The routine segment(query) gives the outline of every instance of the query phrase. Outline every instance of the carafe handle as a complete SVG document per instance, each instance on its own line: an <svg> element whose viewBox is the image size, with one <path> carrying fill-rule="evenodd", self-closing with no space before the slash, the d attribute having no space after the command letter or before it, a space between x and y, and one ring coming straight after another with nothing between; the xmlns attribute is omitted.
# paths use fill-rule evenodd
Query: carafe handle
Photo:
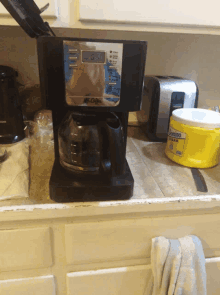
<svg viewBox="0 0 220 295"><path fill-rule="evenodd" d="M125 158L124 149L124 137L121 123L118 117L113 113L114 120L108 119L105 121L100 121L98 124L99 133L100 147L100 172L108 173L112 175L110 176L117 175L115 176L122 174L124 170L124 162Z"/></svg>

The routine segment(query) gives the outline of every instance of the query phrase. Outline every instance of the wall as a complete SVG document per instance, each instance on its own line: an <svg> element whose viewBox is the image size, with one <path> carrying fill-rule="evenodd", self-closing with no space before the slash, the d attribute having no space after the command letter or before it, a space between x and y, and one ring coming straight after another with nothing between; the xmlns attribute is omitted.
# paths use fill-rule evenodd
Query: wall
<svg viewBox="0 0 220 295"><path fill-rule="evenodd" d="M220 104L219 100L220 94L220 85L219 81L220 73L220 38L219 36L161 33L130 32L112 31L97 31L74 29L54 29L57 36L63 36L99 38L131 39L148 40L148 51L146 69L146 74L175 75L189 78L197 82L200 91L199 102L199 107L208 107ZM19 79L22 83L32 82L39 83L37 60L36 45L36 41L30 38L18 27L2 27L0 29L0 64L12 66L18 70L20 74Z"/></svg>

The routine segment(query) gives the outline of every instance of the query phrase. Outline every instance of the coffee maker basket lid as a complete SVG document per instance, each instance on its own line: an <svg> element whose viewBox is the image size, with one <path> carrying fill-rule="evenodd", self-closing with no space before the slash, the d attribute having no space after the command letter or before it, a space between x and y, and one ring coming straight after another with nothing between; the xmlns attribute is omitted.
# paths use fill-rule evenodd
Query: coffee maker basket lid
<svg viewBox="0 0 220 295"><path fill-rule="evenodd" d="M1 2L11 15L17 22L26 33L32 38L38 38L39 36L50 35L50 28L48 24L49 23L44 22L44 21L40 15L43 11L43 9L40 10L39 8L33 0L1 0Z"/></svg>

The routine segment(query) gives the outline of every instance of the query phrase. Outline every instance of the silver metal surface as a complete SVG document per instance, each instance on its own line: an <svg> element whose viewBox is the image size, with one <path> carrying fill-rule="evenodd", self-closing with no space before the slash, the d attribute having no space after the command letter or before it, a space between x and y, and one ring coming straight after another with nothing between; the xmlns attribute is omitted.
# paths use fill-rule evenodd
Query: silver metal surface
<svg viewBox="0 0 220 295"><path fill-rule="evenodd" d="M66 98L67 104L71 106L94 106L98 107L111 106L117 106L120 101L121 86L122 64L123 44L121 43L83 42L75 41L63 41L64 51L65 86Z"/></svg>
<svg viewBox="0 0 220 295"><path fill-rule="evenodd" d="M157 125L156 133L157 137L162 138L167 134L167 132L169 124L169 119L171 103L171 97L173 92L184 92L185 94L184 103L183 107L186 108L193 108L195 102L197 90L195 82L191 81L192 80L180 79L176 79L171 77L167 79L159 78L155 77L158 79L160 86L159 108L158 112Z"/></svg>

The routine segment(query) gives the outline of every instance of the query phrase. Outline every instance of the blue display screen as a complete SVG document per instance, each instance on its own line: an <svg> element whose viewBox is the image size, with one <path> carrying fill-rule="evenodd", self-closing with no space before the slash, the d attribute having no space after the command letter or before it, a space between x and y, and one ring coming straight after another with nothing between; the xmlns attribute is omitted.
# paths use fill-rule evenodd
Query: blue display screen
<svg viewBox="0 0 220 295"><path fill-rule="evenodd" d="M105 63L105 52L103 51L100 52L96 51L82 51L82 62L85 63Z"/></svg>

